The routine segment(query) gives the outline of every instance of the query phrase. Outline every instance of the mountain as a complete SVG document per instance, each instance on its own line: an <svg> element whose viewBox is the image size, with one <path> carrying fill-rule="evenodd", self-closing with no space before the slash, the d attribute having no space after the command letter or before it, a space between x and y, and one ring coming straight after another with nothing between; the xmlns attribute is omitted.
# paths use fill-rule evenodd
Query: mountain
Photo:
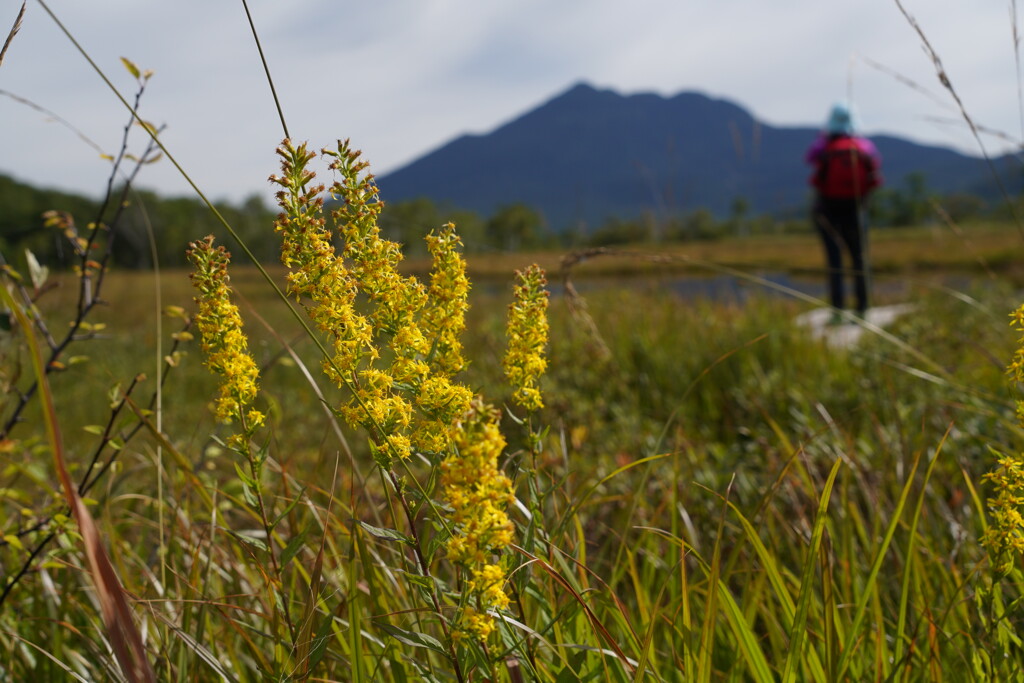
<svg viewBox="0 0 1024 683"><path fill-rule="evenodd" d="M807 202L809 168L803 161L804 152L819 132L815 127L769 127L736 103L688 91L668 98L650 93L627 95L581 83L486 135L463 135L400 169L377 178L384 201L399 201L423 196L488 215L501 205L521 202L540 210L553 228L560 229L584 221L592 225L611 217L634 217L646 211L661 216L706 208L719 215L727 214L736 198L743 198L751 211L784 214L802 211ZM871 137L883 157L883 174L889 186L900 186L908 173L923 172L928 189L939 192L969 191L996 197L997 191L985 161L945 148L918 144L892 136ZM996 160L1001 167L1015 165L1019 176L1019 163L1005 158Z"/></svg>

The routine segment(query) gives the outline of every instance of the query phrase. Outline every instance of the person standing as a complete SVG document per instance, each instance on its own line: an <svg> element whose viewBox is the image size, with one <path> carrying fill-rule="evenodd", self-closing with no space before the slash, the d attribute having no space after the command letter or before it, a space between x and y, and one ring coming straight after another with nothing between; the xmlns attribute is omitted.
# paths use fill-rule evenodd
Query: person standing
<svg viewBox="0 0 1024 683"><path fill-rule="evenodd" d="M831 305L833 309L832 324L843 322L841 313L845 305L844 288L845 272L853 275L855 312L862 318L868 309L867 234L865 205L870 193L882 184L880 155L871 141L855 134L851 111L846 105L836 104L832 108L824 129L806 153L806 161L815 168L809 181L815 190L812 220L823 241L828 269L828 286ZM845 271L843 265L844 251L851 264L850 271Z"/></svg>

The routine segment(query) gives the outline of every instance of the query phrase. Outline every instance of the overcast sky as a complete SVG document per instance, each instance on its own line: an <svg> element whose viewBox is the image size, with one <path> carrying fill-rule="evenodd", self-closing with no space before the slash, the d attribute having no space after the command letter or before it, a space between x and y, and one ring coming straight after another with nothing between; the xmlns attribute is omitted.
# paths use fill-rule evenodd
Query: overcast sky
<svg viewBox="0 0 1024 683"><path fill-rule="evenodd" d="M486 133L582 81L623 93L654 92L668 96L690 89L734 101L773 126L820 125L831 103L851 94L865 133L887 133L978 153L917 34L891 0L371 0L249 0L292 137L320 148L346 136L362 149L379 177L465 133ZM283 133L241 0L48 0L51 9L126 97L132 95L136 84L118 60L123 56L154 72L139 110L144 119L166 127L161 140L209 197L238 200L255 193L271 196L266 177L278 167L273 152ZM1022 128L1011 7L1009 0L903 0L939 56L965 106L978 123L1020 139ZM115 153L128 113L35 0L29 1L24 24L0 66L0 89L61 116L108 153ZM72 130L8 96L0 96L0 171L28 182L99 195L110 165ZM171 164L161 162L144 170L138 184L172 194L191 193ZM22 1L0 0L0 39L7 34ZM990 151L1006 150L1007 142L986 137Z"/></svg>

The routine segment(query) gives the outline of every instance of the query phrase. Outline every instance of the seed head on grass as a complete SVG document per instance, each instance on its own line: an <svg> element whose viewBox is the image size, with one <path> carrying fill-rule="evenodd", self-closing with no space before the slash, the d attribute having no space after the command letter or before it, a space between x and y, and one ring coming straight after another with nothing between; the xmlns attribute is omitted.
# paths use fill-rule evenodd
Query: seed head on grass
<svg viewBox="0 0 1024 683"><path fill-rule="evenodd" d="M248 351L248 343L237 307L232 302L227 268L231 255L222 247L213 247L213 236L208 236L205 240L192 243L186 255L195 267L190 279L198 292L196 299L199 309L196 318L207 366L223 378L215 408L216 417L226 422L238 421L243 424L247 437L264 422L264 415L251 407L258 393L258 367Z"/></svg>
<svg viewBox="0 0 1024 683"><path fill-rule="evenodd" d="M537 385L540 377L546 370L547 364L544 354L549 329L546 314L548 303L545 272L535 264L525 270L516 272L515 298L509 309L507 328L508 346L503 362L504 373L513 389L513 401L530 412L543 407L542 397Z"/></svg>

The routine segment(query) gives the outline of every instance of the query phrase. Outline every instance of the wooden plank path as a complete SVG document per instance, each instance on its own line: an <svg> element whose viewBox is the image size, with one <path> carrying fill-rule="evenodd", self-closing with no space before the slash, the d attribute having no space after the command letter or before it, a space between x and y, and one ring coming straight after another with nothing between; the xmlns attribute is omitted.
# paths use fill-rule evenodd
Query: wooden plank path
<svg viewBox="0 0 1024 683"><path fill-rule="evenodd" d="M841 348L849 348L857 344L865 332L871 331L851 317L844 317L842 324L829 324L833 316L833 309L827 307L811 310L796 317L795 321L798 325L810 328L813 338L822 339L830 346ZM913 310L913 304L898 304L869 308L865 316L866 323L883 329L901 316Z"/></svg>

